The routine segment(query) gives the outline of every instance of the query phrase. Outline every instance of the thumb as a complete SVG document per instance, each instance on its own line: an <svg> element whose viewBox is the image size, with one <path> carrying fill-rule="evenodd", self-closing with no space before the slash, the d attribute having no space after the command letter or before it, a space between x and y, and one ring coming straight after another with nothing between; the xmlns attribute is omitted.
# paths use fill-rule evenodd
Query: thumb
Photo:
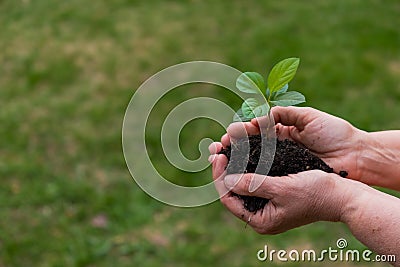
<svg viewBox="0 0 400 267"><path fill-rule="evenodd" d="M266 198L271 199L276 195L274 191L275 191L277 181L276 181L278 177L271 177L263 175L251 173L244 174L235 174L227 175L224 179L225 186L231 191L238 194L243 195L254 196Z"/></svg>

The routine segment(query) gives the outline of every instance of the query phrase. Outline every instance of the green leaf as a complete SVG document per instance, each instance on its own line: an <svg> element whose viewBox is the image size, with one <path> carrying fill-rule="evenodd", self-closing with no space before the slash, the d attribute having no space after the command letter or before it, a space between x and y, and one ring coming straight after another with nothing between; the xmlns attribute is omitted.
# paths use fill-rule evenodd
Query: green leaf
<svg viewBox="0 0 400 267"><path fill-rule="evenodd" d="M250 119L255 117L253 110L259 105L258 101L254 98L249 98L245 100L242 105L242 112L244 116L245 117Z"/></svg>
<svg viewBox="0 0 400 267"><path fill-rule="evenodd" d="M282 88L292 80L296 73L300 60L299 58L290 58L283 60L276 64L271 71L268 77L268 86L271 92L273 92L277 91Z"/></svg>
<svg viewBox="0 0 400 267"><path fill-rule="evenodd" d="M254 109L253 112L255 116L255 117L259 117L267 115L270 109L269 105L267 104L269 103L265 103L265 104L259 106Z"/></svg>
<svg viewBox="0 0 400 267"><path fill-rule="evenodd" d="M286 93L277 94L276 96L273 100L269 101L275 106L290 106L298 104L305 102L305 97L301 93L294 91L284 92Z"/></svg>
<svg viewBox="0 0 400 267"><path fill-rule="evenodd" d="M249 121L251 120L245 117L244 116L241 108L234 114L233 118L233 122L242 122Z"/></svg>
<svg viewBox="0 0 400 267"><path fill-rule="evenodd" d="M270 95L270 91L268 88L266 91L266 95L267 99L273 100L276 96L276 95L287 92L287 91L289 87L287 83L286 85L277 91L276 91L271 94L271 98L269 95Z"/></svg>
<svg viewBox="0 0 400 267"><path fill-rule="evenodd" d="M257 100L253 98L248 98L250 99L246 99L242 105L242 108L241 108L243 116L248 119L250 119L267 115L270 109L268 103L264 103L260 104Z"/></svg>
<svg viewBox="0 0 400 267"><path fill-rule="evenodd" d="M265 86L265 82L264 79L259 73L255 72L245 72L240 75L236 81L236 87L241 91L247 93L257 93L261 90L264 90Z"/></svg>
<svg viewBox="0 0 400 267"><path fill-rule="evenodd" d="M288 84L285 84L282 88L277 91L277 93L283 93L287 92L288 88L289 88Z"/></svg>

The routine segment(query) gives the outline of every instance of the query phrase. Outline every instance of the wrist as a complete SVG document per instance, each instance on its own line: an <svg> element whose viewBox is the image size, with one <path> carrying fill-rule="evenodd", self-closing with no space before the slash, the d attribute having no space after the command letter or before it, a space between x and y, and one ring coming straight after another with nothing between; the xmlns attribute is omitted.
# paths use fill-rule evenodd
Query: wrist
<svg viewBox="0 0 400 267"><path fill-rule="evenodd" d="M365 131L355 128L355 133L353 134L353 138L355 161L354 159L355 165L355 178L351 177L351 178L356 180L361 181L362 177L365 177L365 173L367 169L366 166L365 156L364 158L365 153L368 153L368 149L373 141L369 133Z"/></svg>
<svg viewBox="0 0 400 267"><path fill-rule="evenodd" d="M360 182L348 179L342 179L341 187L342 195L338 220L339 221L347 225L351 225L353 221L359 217L362 210L365 205L371 197L371 193L374 189Z"/></svg>
<svg viewBox="0 0 400 267"><path fill-rule="evenodd" d="M326 221L338 222L339 221L343 222L347 218L347 214L349 214L353 208L350 204L354 202L354 199L358 196L355 193L353 183L360 184L361 183L348 179L344 179L336 174L330 173L326 175L325 183L321 185L325 190L322 191L320 195L319 203L321 203L320 218L319 220Z"/></svg>
<svg viewBox="0 0 400 267"><path fill-rule="evenodd" d="M394 133L386 132L371 132L373 133L363 132L360 136L359 147L357 159L357 179L365 184L400 190L400 184L395 177L398 177L398 166L400 161L399 158L400 148L397 144L398 132Z"/></svg>
<svg viewBox="0 0 400 267"><path fill-rule="evenodd" d="M327 178L328 183L325 183L324 187L329 189L322 193L321 208L321 214L322 216L321 220L336 222L339 221L348 224L351 219L356 214L365 206L366 200L374 189L358 181L343 178L335 174L327 174Z"/></svg>

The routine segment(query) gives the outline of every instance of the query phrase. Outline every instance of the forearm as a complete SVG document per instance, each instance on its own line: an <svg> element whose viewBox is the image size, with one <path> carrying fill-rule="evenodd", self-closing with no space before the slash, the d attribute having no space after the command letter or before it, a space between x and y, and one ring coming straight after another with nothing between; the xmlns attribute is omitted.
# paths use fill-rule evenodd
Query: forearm
<svg viewBox="0 0 400 267"><path fill-rule="evenodd" d="M385 131L381 132L364 133L363 139L357 162L361 177L360 181L369 184L393 189L400 190L400 131Z"/></svg>
<svg viewBox="0 0 400 267"><path fill-rule="evenodd" d="M381 192L358 182L350 181L353 183L354 197L343 206L342 210L341 221L346 223L355 237L369 248L379 254L384 255L395 255L397 260L397 264L400 264L400 199Z"/></svg>

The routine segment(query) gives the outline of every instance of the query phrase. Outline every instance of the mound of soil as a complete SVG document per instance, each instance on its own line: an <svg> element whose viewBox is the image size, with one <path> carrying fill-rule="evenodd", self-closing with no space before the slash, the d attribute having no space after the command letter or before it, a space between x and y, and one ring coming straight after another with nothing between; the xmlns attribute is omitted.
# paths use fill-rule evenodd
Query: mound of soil
<svg viewBox="0 0 400 267"><path fill-rule="evenodd" d="M261 135L254 135L241 139L218 153L226 155L229 161L227 168L227 174L242 173L255 173L272 176L283 176L313 169L318 169L330 173L334 170L318 157L314 155L307 149L290 140L276 140L276 149L272 164L268 174L261 166L266 165L270 165L265 162L266 159L271 158L269 155L270 151L261 151ZM263 209L267 203L268 199L257 197L239 195L232 193L242 200L245 209L255 213L259 210ZM348 176L344 170L339 173L343 177ZM260 162L260 156L263 152L264 155ZM249 149L249 153L242 152ZM248 161L246 162L247 157Z"/></svg>

